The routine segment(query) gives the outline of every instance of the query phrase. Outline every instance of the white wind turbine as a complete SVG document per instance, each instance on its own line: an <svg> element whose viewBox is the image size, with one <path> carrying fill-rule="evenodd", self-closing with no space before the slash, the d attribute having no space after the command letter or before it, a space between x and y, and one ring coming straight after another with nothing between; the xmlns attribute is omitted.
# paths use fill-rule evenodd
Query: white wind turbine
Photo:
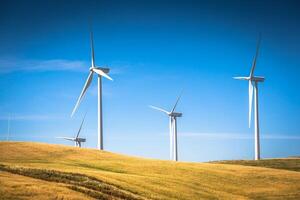
<svg viewBox="0 0 300 200"><path fill-rule="evenodd" d="M150 105L149 107L162 112L168 115L169 117L170 123L169 121L170 137L170 159L176 161L178 160L178 156L177 139L177 117L182 117L182 113L175 112L176 107L181 97L182 92L177 99L175 104L173 108L170 112L165 110L161 108Z"/></svg>
<svg viewBox="0 0 300 200"><path fill-rule="evenodd" d="M92 81L93 75L95 72L98 76L98 143L97 147L99 150L103 150L103 127L102 108L102 76L110 80L112 80L112 78L108 76L109 70L109 68L103 68L95 66L94 49L93 36L93 32L91 31L90 39L91 41L91 66L89 69L89 74L81 93L72 112L71 116L73 116L75 112L82 100L86 92Z"/></svg>
<svg viewBox="0 0 300 200"><path fill-rule="evenodd" d="M7 141L9 141L10 135L10 127L11 123L10 125L11 117L11 116L10 114L8 118L7 129Z"/></svg>
<svg viewBox="0 0 300 200"><path fill-rule="evenodd" d="M258 41L257 45L256 52L250 73L251 74L247 77L233 77L234 79L243 80L247 80L249 83L249 127L250 129L251 121L252 106L253 92L254 89L254 117L255 143L255 160L259 160L260 158L260 141L259 136L260 138L259 131L259 123L258 104L258 82L262 82L266 79L265 78L260 76L254 76L254 72L256 65L260 46L261 38L260 35Z"/></svg>
<svg viewBox="0 0 300 200"><path fill-rule="evenodd" d="M84 138L80 138L79 135L82 129L83 124L86 116L86 113L82 121L79 129L76 135L77 136L72 138L70 137L58 137L56 138L60 138L68 140L76 142L75 143L75 147L81 147L81 143L84 142L86 142L86 139Z"/></svg>

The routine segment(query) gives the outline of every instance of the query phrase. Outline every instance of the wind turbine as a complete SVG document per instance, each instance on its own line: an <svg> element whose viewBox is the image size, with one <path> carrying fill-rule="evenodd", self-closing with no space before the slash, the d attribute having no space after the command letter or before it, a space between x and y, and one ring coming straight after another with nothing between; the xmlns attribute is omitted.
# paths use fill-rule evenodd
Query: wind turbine
<svg viewBox="0 0 300 200"><path fill-rule="evenodd" d="M7 141L9 141L10 133L10 124L11 116L10 114L8 118L7 129Z"/></svg>
<svg viewBox="0 0 300 200"><path fill-rule="evenodd" d="M182 113L175 112L176 107L181 97L182 93L181 93L177 99L175 104L172 110L171 111L167 111L161 108L150 105L149 107L156 110L160 111L168 115L169 116L169 120L170 138L170 159L176 161L178 160L178 156L177 139L177 117L182 117Z"/></svg>
<svg viewBox="0 0 300 200"><path fill-rule="evenodd" d="M86 113L82 121L79 129L77 133L76 137L70 138L72 137L58 137L56 138L60 138L68 140L76 142L75 143L75 147L81 147L81 143L84 142L86 142L86 139L84 138L80 138L79 135L81 131L86 115Z"/></svg>
<svg viewBox="0 0 300 200"><path fill-rule="evenodd" d="M252 101L253 99L253 89L254 91L254 120L255 146L255 160L259 160L260 158L260 141L259 136L260 138L259 127L259 123L258 104L258 83L260 82L264 82L265 78L260 76L256 76L254 75L254 71L256 67L257 59L259 52L260 44L261 40L261 36L260 35L257 43L256 52L250 73L251 74L247 77L233 77L234 79L241 80L247 80L249 84L249 129L251 125Z"/></svg>
<svg viewBox="0 0 300 200"><path fill-rule="evenodd" d="M72 112L71 116L73 116L78 107L82 100L86 92L92 81L93 75L95 72L98 76L98 143L97 147L99 150L103 150L103 126L102 107L102 77L104 77L110 80L112 80L112 79L109 75L108 77L109 69L110 68L104 68L98 67L95 65L94 48L93 35L93 34L92 30L90 34L91 46L91 66L89 69L89 74L81 93Z"/></svg>

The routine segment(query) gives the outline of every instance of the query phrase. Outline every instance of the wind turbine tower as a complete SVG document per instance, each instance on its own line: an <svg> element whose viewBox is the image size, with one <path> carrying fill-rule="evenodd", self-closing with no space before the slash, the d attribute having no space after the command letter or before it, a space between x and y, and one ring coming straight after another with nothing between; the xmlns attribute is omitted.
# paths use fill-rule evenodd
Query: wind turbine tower
<svg viewBox="0 0 300 200"><path fill-rule="evenodd" d="M10 133L10 124L11 116L10 114L8 118L7 131L7 141L9 141Z"/></svg>
<svg viewBox="0 0 300 200"><path fill-rule="evenodd" d="M260 35L257 44L256 52L250 73L251 74L247 77L233 77L234 79L241 80L247 80L249 84L249 129L251 125L251 120L253 93L254 91L254 129L255 149L255 160L260 160L260 141L259 122L258 102L258 83L263 82L264 82L265 78L261 76L256 76L254 75L254 71L256 67L257 59L259 52L261 39Z"/></svg>
<svg viewBox="0 0 300 200"><path fill-rule="evenodd" d="M95 65L94 46L93 37L93 33L92 30L90 35L91 45L91 66L89 69L89 74L81 93L72 112L71 116L73 116L78 107L82 100L86 92L92 81L93 75L95 72L98 76L98 142L97 147L99 150L103 150L103 125L102 104L102 77L104 77L110 80L112 80L112 79L109 75L108 77L109 69L110 68L106 68L98 67Z"/></svg>
<svg viewBox="0 0 300 200"><path fill-rule="evenodd" d="M176 161L178 161L178 149L177 144L178 146L177 137L177 117L182 117L182 113L176 112L175 111L177 105L181 97L182 92L177 99L175 104L172 110L171 111L167 111L161 108L150 105L149 107L156 110L160 111L168 115L169 116L169 120L170 138L170 159Z"/></svg>
<svg viewBox="0 0 300 200"><path fill-rule="evenodd" d="M86 113L82 121L79 129L75 137L71 138L72 137L56 137L59 138L65 139L70 141L74 141L75 147L81 147L81 143L86 142L86 139L84 138L80 138L79 135L82 129L82 127L84 123L86 115Z"/></svg>

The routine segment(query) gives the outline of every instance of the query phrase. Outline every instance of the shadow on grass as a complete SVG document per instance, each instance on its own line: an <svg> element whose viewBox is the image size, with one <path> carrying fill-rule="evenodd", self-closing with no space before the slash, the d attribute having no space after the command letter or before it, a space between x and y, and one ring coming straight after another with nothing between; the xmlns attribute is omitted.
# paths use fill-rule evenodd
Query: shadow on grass
<svg viewBox="0 0 300 200"><path fill-rule="evenodd" d="M102 167L95 165L88 164L82 163L73 163L68 165L73 166L81 167L85 168L98 170L111 172L124 174L124 173L128 174L124 171L112 168L106 167Z"/></svg>
<svg viewBox="0 0 300 200"><path fill-rule="evenodd" d="M131 193L133 192L126 191L113 185L107 183L93 177L75 173L69 173L52 170L37 169L17 167L11 167L4 165L0 164L0 170L12 173L30 177L47 181L68 184L68 188L85 194L93 198L106 200L111 199L137 200L144 199L135 194Z"/></svg>

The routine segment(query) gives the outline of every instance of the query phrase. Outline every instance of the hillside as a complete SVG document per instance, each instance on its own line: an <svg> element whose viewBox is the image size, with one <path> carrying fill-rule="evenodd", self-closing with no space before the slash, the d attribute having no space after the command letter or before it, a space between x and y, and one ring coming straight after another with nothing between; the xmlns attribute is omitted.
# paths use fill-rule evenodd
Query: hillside
<svg viewBox="0 0 300 200"><path fill-rule="evenodd" d="M291 158L272 159L266 159L257 161L251 160L232 160L218 161L212 162L210 163L229 164L239 165L250 166L264 167L268 168L281 169L296 171L300 172L300 158L298 157L289 157Z"/></svg>
<svg viewBox="0 0 300 200"><path fill-rule="evenodd" d="M0 142L0 199L127 199L243 199L300 199L300 173L296 171L216 163L189 163L137 158L90 149L82 149L60 145L20 142ZM296 159L299 164L300 159Z"/></svg>

